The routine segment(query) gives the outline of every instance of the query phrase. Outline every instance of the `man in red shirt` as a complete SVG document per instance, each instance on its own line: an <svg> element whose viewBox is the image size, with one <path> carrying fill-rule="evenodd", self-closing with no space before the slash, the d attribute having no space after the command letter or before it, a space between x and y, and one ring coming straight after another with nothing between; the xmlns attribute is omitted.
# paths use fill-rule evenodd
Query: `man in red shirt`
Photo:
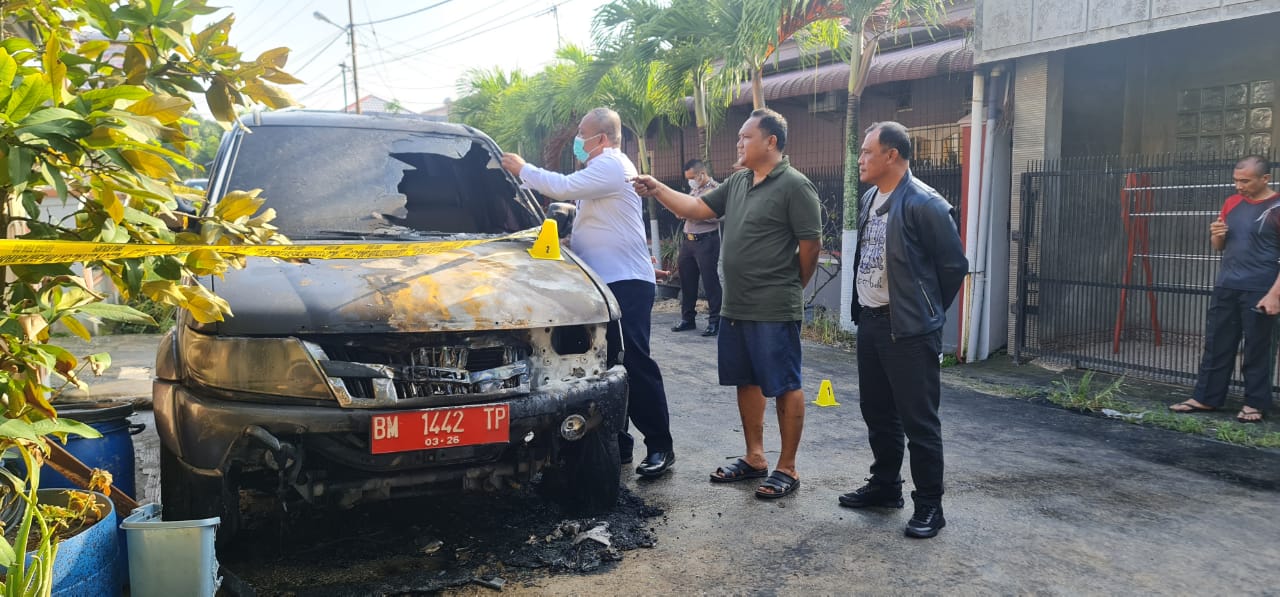
<svg viewBox="0 0 1280 597"><path fill-rule="evenodd" d="M1210 226L1211 247L1223 254L1207 315L1205 347L1193 398L1169 407L1175 412L1192 413L1216 410L1224 404L1237 350L1243 334L1241 369L1245 384L1245 404L1237 415L1239 421L1249 423L1261 421L1271 406L1271 388L1275 358L1276 315L1280 313L1280 208L1280 194L1269 188L1271 167L1266 158L1251 154L1238 162L1233 173L1237 194L1228 198L1218 218Z"/></svg>

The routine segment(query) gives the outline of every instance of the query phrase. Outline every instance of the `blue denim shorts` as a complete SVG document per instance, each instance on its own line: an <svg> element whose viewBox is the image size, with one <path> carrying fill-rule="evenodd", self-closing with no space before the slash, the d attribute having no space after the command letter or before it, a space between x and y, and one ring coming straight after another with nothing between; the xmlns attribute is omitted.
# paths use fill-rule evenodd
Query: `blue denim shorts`
<svg viewBox="0 0 1280 597"><path fill-rule="evenodd" d="M758 385L765 396L776 397L793 390L801 389L801 368L800 321L784 322L763 322L732 319L721 317L718 338L718 368L720 385L731 386Z"/></svg>

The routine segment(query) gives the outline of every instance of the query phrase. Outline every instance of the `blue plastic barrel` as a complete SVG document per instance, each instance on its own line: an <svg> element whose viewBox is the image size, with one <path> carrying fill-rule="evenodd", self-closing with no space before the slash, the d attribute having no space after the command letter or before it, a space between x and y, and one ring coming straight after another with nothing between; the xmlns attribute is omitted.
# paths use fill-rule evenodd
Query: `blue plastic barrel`
<svg viewBox="0 0 1280 597"><path fill-rule="evenodd" d="M95 597L119 595L123 584L119 564L125 561L120 555L119 537L116 512L112 503L105 495L93 491L92 495L105 514L103 519L79 533L60 542L53 566L53 581L52 594L61 597ZM40 503L65 507L69 501L68 491L41 489L38 493Z"/></svg>
<svg viewBox="0 0 1280 597"><path fill-rule="evenodd" d="M91 439L72 435L68 439L66 450L90 467L103 469L112 473L114 485L128 495L136 498L135 487L135 455L131 429L141 430L141 426L131 426L127 417L133 414L132 404L109 401L57 405L59 417L75 420L89 425L99 431L103 437ZM79 488L75 484L46 465L42 471L40 483L41 488Z"/></svg>

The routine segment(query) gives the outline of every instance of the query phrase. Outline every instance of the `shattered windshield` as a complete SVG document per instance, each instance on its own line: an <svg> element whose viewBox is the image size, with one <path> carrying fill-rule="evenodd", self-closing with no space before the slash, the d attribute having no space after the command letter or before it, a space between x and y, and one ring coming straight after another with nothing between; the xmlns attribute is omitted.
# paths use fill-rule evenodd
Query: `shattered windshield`
<svg viewBox="0 0 1280 597"><path fill-rule="evenodd" d="M228 189L261 189L267 205L277 211L276 225L290 238L394 238L436 234L501 234L536 226L538 219L519 197L517 188L504 176L499 164L485 146L470 137L372 129L292 126L262 126L243 136Z"/></svg>

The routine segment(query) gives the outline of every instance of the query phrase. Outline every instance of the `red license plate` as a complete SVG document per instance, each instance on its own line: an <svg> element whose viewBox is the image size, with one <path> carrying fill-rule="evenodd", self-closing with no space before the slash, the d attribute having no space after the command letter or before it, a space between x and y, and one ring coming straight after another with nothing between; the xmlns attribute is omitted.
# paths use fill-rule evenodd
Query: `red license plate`
<svg viewBox="0 0 1280 597"><path fill-rule="evenodd" d="M451 408L442 408L376 415L371 419L370 438L371 453L379 454L496 443L508 443L509 439L509 404L492 404Z"/></svg>

